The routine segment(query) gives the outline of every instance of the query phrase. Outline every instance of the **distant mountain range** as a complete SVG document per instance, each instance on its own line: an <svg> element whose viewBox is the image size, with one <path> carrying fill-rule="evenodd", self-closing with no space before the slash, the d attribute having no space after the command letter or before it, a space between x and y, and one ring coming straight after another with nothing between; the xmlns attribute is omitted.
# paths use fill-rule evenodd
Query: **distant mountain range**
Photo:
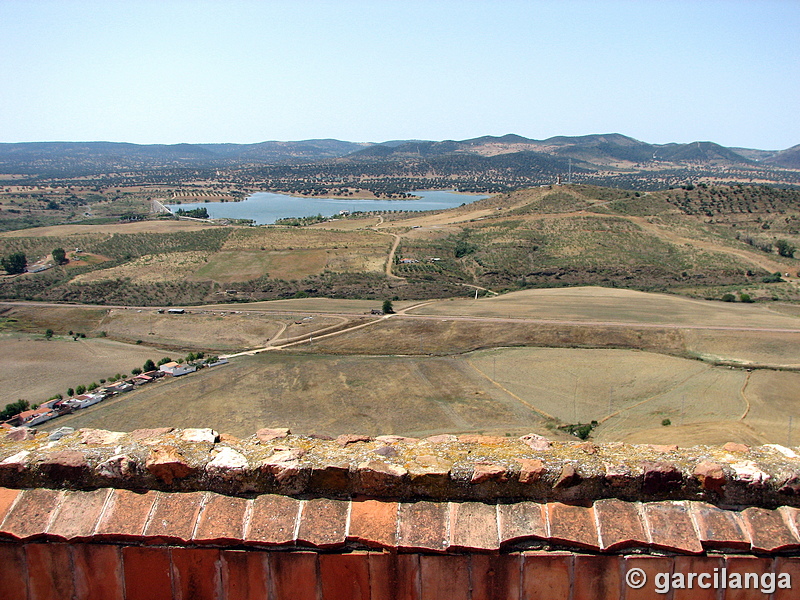
<svg viewBox="0 0 800 600"><path fill-rule="evenodd" d="M269 141L252 144L200 144L144 145L108 142L37 142L0 144L0 173L91 173L130 170L187 167L205 168L324 162L373 162L430 159L445 157L493 157L518 153L562 162L569 159L579 168L591 170L636 168L659 163L686 165L698 164L719 166L732 165L800 169L800 145L778 151L725 147L712 142L701 141L684 144L650 144L619 134L603 134L572 137L560 136L538 141L510 134L499 137L487 136L459 141L396 140L380 143L359 143L328 139L283 142Z"/></svg>

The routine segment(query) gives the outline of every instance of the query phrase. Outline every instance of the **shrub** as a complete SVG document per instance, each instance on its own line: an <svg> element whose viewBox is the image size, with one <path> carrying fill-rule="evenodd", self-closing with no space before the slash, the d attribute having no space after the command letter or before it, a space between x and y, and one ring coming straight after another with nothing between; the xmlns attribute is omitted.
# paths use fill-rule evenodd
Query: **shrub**
<svg viewBox="0 0 800 600"><path fill-rule="evenodd" d="M740 302L747 303L752 303L753 301L752 297L749 294L745 293L741 293L740 292L739 297Z"/></svg>
<svg viewBox="0 0 800 600"><path fill-rule="evenodd" d="M776 272L772 274L762 278L762 283L776 283L784 281L781 276L780 272Z"/></svg>
<svg viewBox="0 0 800 600"><path fill-rule="evenodd" d="M735 297L734 295L730 293L725 293L720 299L724 302L733 302L735 301Z"/></svg>
<svg viewBox="0 0 800 600"><path fill-rule="evenodd" d="M776 241L775 245L780 256L791 258L793 258L797 248L786 240L781 239Z"/></svg>
<svg viewBox="0 0 800 600"><path fill-rule="evenodd" d="M662 420L661 425L664 426L670 426L671 424L671 420L668 418L666 418Z"/></svg>
<svg viewBox="0 0 800 600"><path fill-rule="evenodd" d="M591 424L583 424L585 425L580 425L574 428L573 434L583 440L587 439L592 430Z"/></svg>

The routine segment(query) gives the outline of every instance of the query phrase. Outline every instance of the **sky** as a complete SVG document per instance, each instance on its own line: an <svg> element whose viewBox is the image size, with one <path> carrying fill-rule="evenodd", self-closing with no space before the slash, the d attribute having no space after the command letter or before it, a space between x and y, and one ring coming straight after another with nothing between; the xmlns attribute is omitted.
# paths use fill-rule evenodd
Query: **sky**
<svg viewBox="0 0 800 600"><path fill-rule="evenodd" d="M539 140L558 135L620 133L651 143L713 141L728 146L778 150L800 143L800 0L695 0L557 1L471 0L337 1L0 0L0 142L43 141L109 141L143 143L244 143L321 138L376 142L400 139L456 140L512 133Z"/></svg>

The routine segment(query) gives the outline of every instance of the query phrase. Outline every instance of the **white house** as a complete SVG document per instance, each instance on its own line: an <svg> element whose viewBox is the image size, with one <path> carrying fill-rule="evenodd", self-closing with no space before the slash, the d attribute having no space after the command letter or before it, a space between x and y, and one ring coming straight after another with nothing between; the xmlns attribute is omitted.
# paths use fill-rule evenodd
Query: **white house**
<svg viewBox="0 0 800 600"><path fill-rule="evenodd" d="M176 377L179 376L196 371L196 367L193 365L179 364L173 361L164 364L159 367L159 370L165 373Z"/></svg>
<svg viewBox="0 0 800 600"><path fill-rule="evenodd" d="M85 394L82 394L68 400L64 403L76 409L81 409L101 402L104 398L103 394L93 393L89 393Z"/></svg>

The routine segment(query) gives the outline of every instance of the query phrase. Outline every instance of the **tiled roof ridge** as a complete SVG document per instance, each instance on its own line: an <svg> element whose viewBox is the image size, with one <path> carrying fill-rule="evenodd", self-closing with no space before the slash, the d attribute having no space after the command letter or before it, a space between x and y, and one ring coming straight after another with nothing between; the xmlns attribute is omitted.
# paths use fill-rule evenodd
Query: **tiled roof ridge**
<svg viewBox="0 0 800 600"><path fill-rule="evenodd" d="M394 436L341 435L337 439L291 434L288 429L263 429L243 440L208 429L142 429L128 433L89 429L38 434L23 428L0 435L0 485L10 488L124 489L175 492L210 491L244 498L267 493L296 497L350 498L360 496L384 499L489 502L528 501L590 504L602 499L619 499L631 502L702 501L725 508L800 506L800 458L796 450L773 444L751 447L740 444L689 447L582 442L557 442L532 434L518 438L477 435L438 435L422 439Z"/></svg>
<svg viewBox="0 0 800 600"><path fill-rule="evenodd" d="M403 501L362 498L343 500L324 498L300 499L266 493L248 499L209 492L134 492L107 487L91 491L0 488L0 542L30 543L41 542L96 543L303 550L338 552L369 550L442 554L541 551L565 551L602 554L711 555L715 554L796 555L800 549L797 530L800 508L725 510L699 501L664 501L641 503L607 499L583 506L555 502L541 503L527 501L510 503Z"/></svg>

